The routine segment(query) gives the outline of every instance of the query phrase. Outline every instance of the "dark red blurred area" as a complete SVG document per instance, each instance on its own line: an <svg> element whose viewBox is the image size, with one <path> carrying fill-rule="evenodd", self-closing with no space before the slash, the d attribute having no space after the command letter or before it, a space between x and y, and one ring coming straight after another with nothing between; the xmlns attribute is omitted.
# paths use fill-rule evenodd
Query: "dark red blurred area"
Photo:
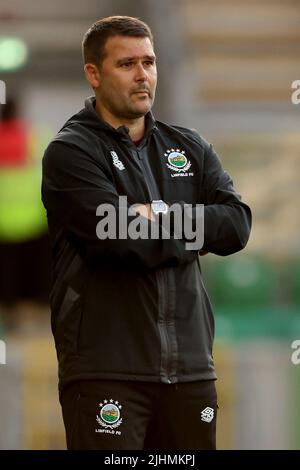
<svg viewBox="0 0 300 470"><path fill-rule="evenodd" d="M26 123L21 120L13 119L8 121L0 122L0 166L2 167L9 166L7 167L23 165L26 163L26 157L28 154L28 145L27 128Z"/></svg>

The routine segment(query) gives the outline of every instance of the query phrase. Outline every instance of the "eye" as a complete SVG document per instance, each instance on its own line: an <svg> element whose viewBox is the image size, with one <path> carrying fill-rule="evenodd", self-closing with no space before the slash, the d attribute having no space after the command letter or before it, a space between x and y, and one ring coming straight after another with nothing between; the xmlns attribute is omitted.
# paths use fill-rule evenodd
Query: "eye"
<svg viewBox="0 0 300 470"><path fill-rule="evenodd" d="M125 68L129 68L132 64L132 62L126 62L120 65L122 66L120 67Z"/></svg>
<svg viewBox="0 0 300 470"><path fill-rule="evenodd" d="M148 67L153 66L154 65L154 61L145 61L144 64Z"/></svg>

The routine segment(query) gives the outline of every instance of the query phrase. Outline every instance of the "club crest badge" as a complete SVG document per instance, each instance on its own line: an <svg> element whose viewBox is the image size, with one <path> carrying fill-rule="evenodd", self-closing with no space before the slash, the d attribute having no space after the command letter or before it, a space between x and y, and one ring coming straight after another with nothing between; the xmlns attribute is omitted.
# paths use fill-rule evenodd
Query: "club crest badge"
<svg viewBox="0 0 300 470"><path fill-rule="evenodd" d="M119 402L112 399L108 400L106 399L99 403L99 410L100 408L99 414L96 415L96 420L99 425L103 428L103 432L108 432L113 434L116 432L117 435L121 433L113 430L119 427L122 423L123 419L121 416L121 412L122 406ZM96 431L100 432L101 430Z"/></svg>
<svg viewBox="0 0 300 470"><path fill-rule="evenodd" d="M168 158L166 164L169 169L173 172L172 176L182 175L183 176L193 176L193 173L187 173L191 167L191 163L187 158L184 150L181 150L177 148L178 149L169 149L165 152L164 156Z"/></svg>

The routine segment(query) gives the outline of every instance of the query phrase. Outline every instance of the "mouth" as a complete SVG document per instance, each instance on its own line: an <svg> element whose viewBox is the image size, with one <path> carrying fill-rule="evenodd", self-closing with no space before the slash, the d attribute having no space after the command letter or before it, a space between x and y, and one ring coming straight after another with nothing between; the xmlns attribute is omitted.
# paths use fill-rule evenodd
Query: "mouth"
<svg viewBox="0 0 300 470"><path fill-rule="evenodd" d="M138 94L145 95L145 94L149 96L150 96L150 94L148 90L139 90L132 93L134 94Z"/></svg>

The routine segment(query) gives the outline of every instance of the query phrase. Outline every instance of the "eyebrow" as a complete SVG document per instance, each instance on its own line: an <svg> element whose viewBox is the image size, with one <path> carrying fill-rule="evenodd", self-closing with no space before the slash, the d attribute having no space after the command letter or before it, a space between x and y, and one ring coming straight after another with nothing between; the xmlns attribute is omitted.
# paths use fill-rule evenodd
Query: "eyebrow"
<svg viewBox="0 0 300 470"><path fill-rule="evenodd" d="M140 58L136 56L132 56L130 57L124 57L118 60L117 61L117 65L118 65L124 62L128 62L133 61L137 59L139 59ZM146 55L141 58L141 59L148 60L150 60L154 62L156 60L156 56L154 55Z"/></svg>

